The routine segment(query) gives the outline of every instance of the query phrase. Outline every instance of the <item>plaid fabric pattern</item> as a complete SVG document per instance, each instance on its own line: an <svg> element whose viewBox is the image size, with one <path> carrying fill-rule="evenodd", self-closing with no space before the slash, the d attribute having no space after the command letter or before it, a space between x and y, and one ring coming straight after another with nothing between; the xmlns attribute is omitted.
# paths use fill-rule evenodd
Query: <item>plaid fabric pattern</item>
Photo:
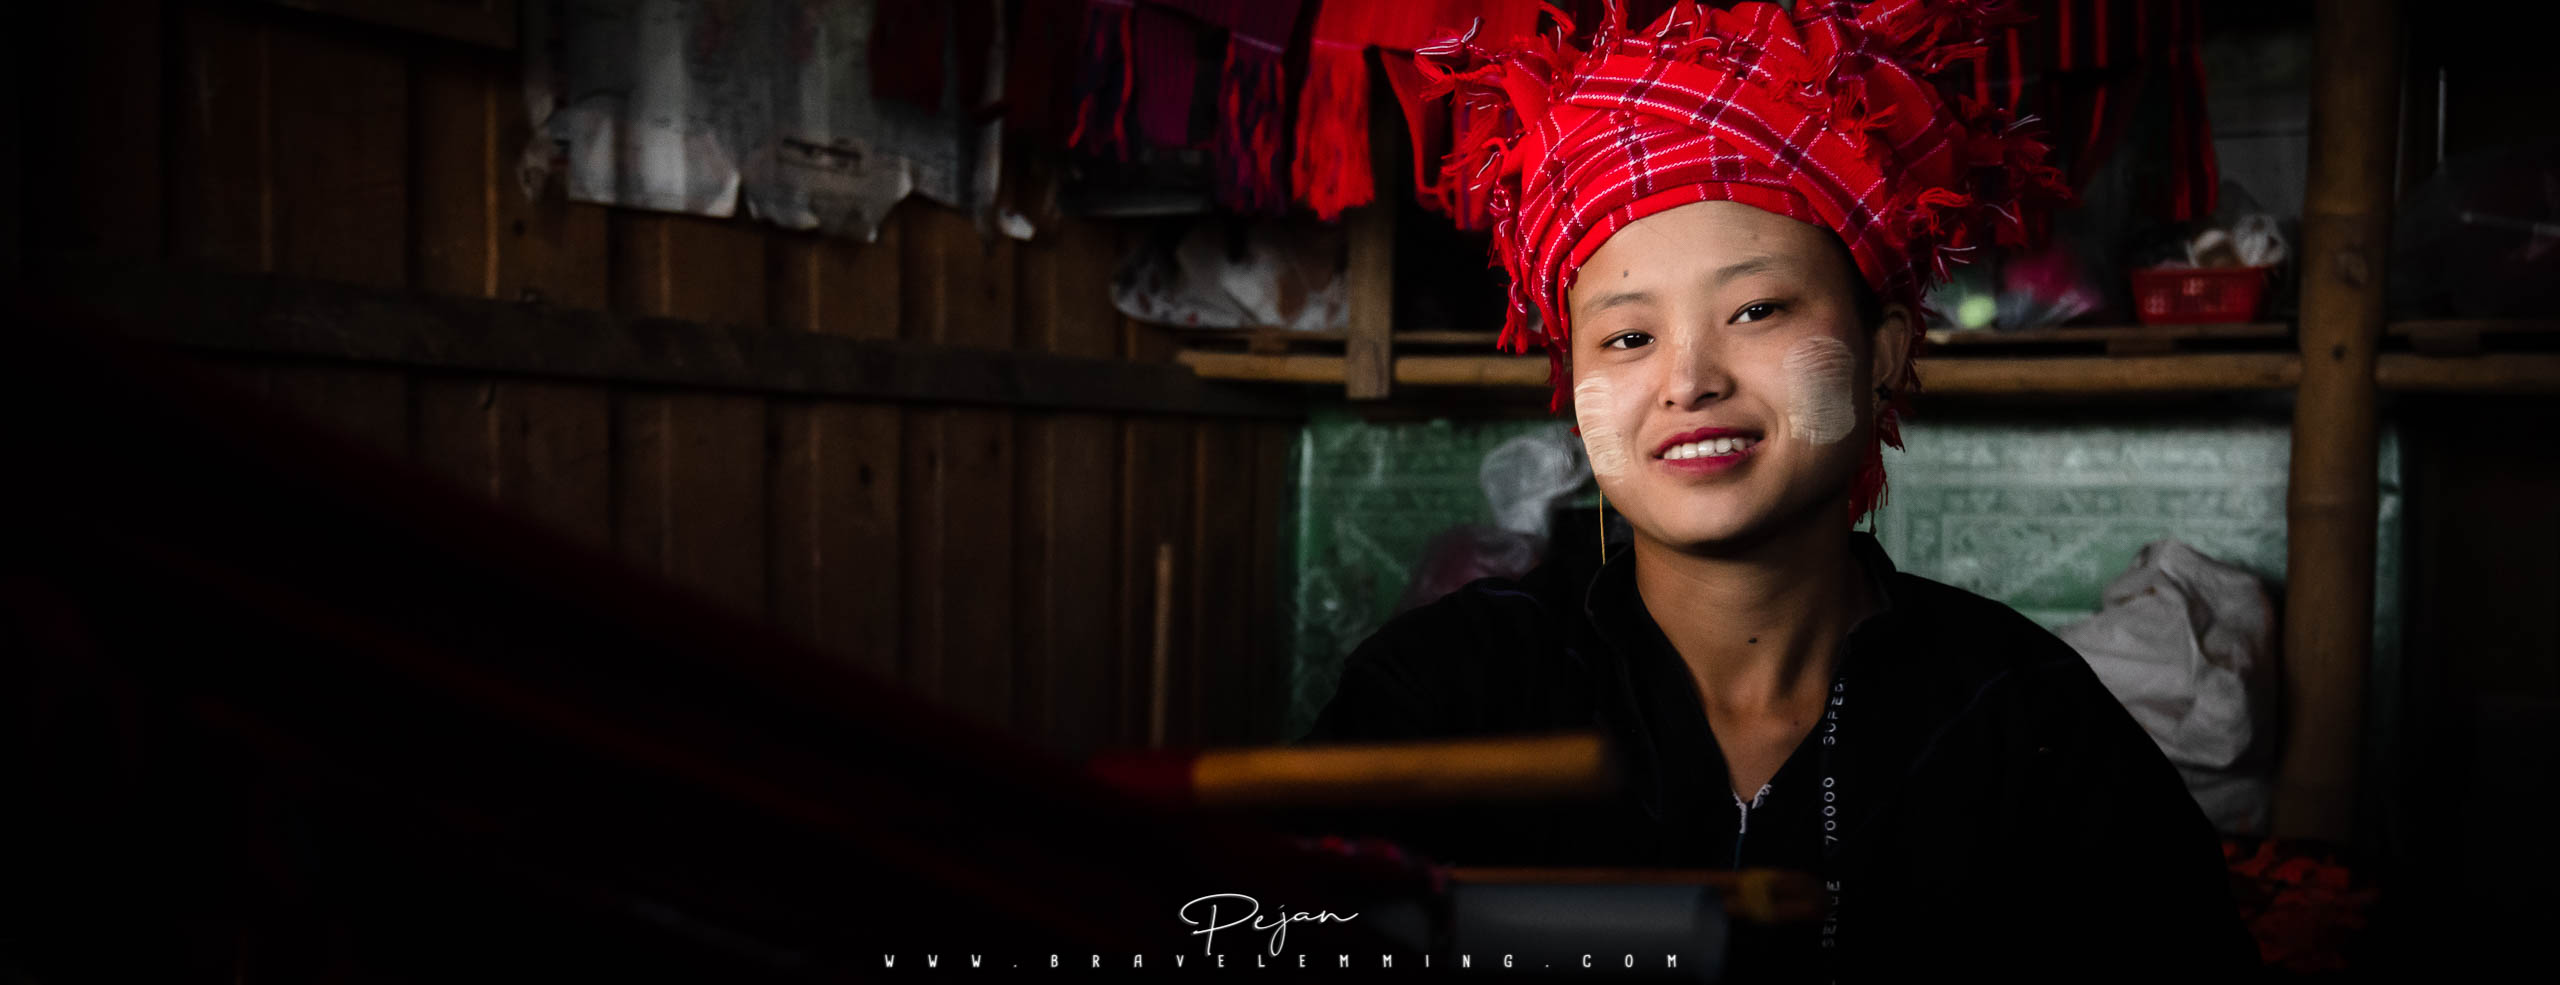
<svg viewBox="0 0 2560 985"><path fill-rule="evenodd" d="M1487 195L1493 217L1493 253L1512 278L1510 312L1501 341L1510 352L1543 346L1553 362L1559 409L1564 401L1562 358L1571 329L1562 303L1578 265L1619 229L1650 214L1694 202L1729 199L1831 229L1847 244L1867 282L1885 298L1918 308L1924 290L1988 239L2017 244L2026 238L2022 206L2067 200L2058 172L2042 163L2046 148L1996 105L1943 95L1927 76L1983 55L1985 35L2005 20L1988 5L1889 0L1868 4L1801 2L1794 14L1767 2L1706 10L1684 0L1643 32L1630 33L1613 4L1586 51L1571 46L1572 26L1494 46L1479 44L1473 30L1417 49L1434 91L1480 111L1445 165L1445 178Z"/></svg>

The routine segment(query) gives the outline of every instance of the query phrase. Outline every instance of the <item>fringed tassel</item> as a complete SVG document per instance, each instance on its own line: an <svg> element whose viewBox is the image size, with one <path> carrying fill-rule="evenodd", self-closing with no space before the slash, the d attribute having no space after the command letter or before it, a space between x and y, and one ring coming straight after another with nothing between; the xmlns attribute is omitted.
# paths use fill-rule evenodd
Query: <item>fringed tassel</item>
<svg viewBox="0 0 2560 985"><path fill-rule="evenodd" d="M1318 41L1309 54L1307 76L1299 98L1293 182L1300 200L1326 221L1337 219L1347 209L1372 202L1376 183L1370 166L1368 138L1369 125L1368 84L1365 47Z"/></svg>
<svg viewBox="0 0 2560 985"><path fill-rule="evenodd" d="M1887 479L1881 455L1883 442L1870 443L1850 493L1848 515L1852 524L1882 505L1886 490Z"/></svg>
<svg viewBox="0 0 2560 985"><path fill-rule="evenodd" d="M1134 4L1128 0L1095 0L1086 7L1080 50L1075 124L1068 138L1068 147L1125 161L1130 152L1127 123L1134 87L1133 31Z"/></svg>
<svg viewBox="0 0 2560 985"><path fill-rule="evenodd" d="M1221 81L1218 179L1217 194L1220 204L1232 211L1250 214L1278 214L1286 212L1289 198L1281 169L1284 109L1282 52L1278 48L1236 35L1231 38Z"/></svg>
<svg viewBox="0 0 2560 985"><path fill-rule="evenodd" d="M1549 413L1560 413L1567 404L1567 395L1571 385L1562 346L1550 344L1544 347L1550 366L1551 399Z"/></svg>

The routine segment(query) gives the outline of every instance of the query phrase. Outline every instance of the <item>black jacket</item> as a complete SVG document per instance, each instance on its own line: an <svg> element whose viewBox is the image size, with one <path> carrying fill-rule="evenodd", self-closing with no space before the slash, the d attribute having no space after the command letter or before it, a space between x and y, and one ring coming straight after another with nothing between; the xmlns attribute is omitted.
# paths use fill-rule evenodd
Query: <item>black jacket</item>
<svg viewBox="0 0 2560 985"><path fill-rule="evenodd" d="M1601 729L1616 743L1628 772L1625 790L1603 802L1369 815L1352 822L1450 863L1795 869L1841 879L1838 968L1845 979L1888 980L2087 979L2167 975L2218 980L2250 974L2257 953L2237 917L2217 836L2164 756L2069 646L2003 604L1895 569L1871 534L1857 533L1853 547L1886 605L1851 631L1840 663L1837 744L1824 751L1820 723L1747 812L1738 803L1687 670L1634 590L1632 554L1615 551L1607 565L1555 560L1517 581L1486 579L1390 621L1346 660L1339 689L1303 742L1356 741ZM1819 927L1803 926L1738 936L1728 966L1741 978L1809 977L1818 969ZM1821 775L1836 774L1837 863L1824 864Z"/></svg>

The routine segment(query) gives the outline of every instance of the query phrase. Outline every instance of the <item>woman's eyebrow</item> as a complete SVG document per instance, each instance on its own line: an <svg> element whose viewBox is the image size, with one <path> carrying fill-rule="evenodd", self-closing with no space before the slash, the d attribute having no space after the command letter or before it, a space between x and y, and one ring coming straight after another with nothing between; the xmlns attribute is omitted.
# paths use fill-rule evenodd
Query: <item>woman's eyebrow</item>
<svg viewBox="0 0 2560 985"><path fill-rule="evenodd" d="M1602 295L1586 304L1582 312L1583 316L1595 315L1603 311L1620 306L1653 302L1656 297L1648 290L1623 290Z"/></svg>
<svg viewBox="0 0 2560 985"><path fill-rule="evenodd" d="M1783 259L1772 255L1757 255L1745 258L1717 270L1710 278L1711 285L1720 286L1738 277L1749 274L1770 272L1784 265Z"/></svg>
<svg viewBox="0 0 2560 985"><path fill-rule="evenodd" d="M1784 258L1773 255L1757 255L1744 258L1717 270L1709 276L1711 285L1719 287L1737 277L1781 269L1788 264ZM1594 315L1615 307L1653 302L1657 299L1651 291L1642 289L1611 291L1592 299L1581 308L1584 316Z"/></svg>

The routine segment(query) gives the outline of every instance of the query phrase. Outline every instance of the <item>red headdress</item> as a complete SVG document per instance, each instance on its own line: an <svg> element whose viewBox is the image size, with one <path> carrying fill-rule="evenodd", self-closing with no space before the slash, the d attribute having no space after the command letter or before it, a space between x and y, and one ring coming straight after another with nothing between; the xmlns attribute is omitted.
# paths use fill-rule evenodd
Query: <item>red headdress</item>
<svg viewBox="0 0 2560 985"><path fill-rule="evenodd" d="M2069 194L2040 143L2002 110L1967 97L1950 99L1925 77L1982 54L1989 26L2002 20L1989 3L1878 0L1870 4L1798 2L1794 13L1765 2L1708 10L1684 0L1640 34L1627 32L1622 7L1612 0L1586 51L1571 45L1572 25L1551 6L1552 32L1487 47L1472 30L1416 50L1433 91L1480 110L1444 165L1445 180L1485 194L1494 217L1492 252L1512 281L1502 345L1511 351L1546 348L1556 391L1551 407L1563 406L1569 324L1563 302L1575 270L1619 228L1653 213L1700 201L1732 200L1829 229L1846 243L1867 283L1884 299L1920 310L1923 291L1987 242L2022 244L2029 228L2023 206L2063 202ZM1883 488L1880 451L1874 450L1853 494L1853 516L1878 501ZM1899 394L1877 428L1880 440L1899 448Z"/></svg>

